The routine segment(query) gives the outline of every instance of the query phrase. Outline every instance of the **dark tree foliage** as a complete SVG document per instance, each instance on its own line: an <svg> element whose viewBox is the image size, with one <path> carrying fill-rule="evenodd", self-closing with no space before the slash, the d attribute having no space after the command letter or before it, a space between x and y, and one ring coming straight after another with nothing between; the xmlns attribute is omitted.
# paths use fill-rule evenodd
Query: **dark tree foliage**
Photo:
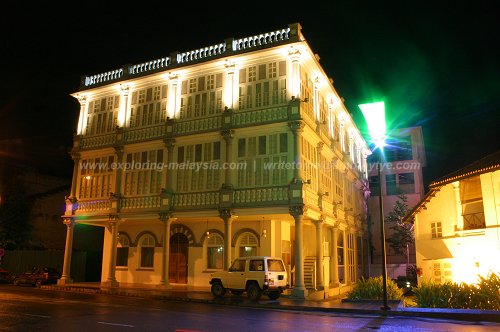
<svg viewBox="0 0 500 332"><path fill-rule="evenodd" d="M20 173L13 170L4 168L0 174L1 185L0 218L0 247L10 250L22 248L29 240L31 232L30 215L30 202L22 181L20 179Z"/></svg>
<svg viewBox="0 0 500 332"><path fill-rule="evenodd" d="M405 194L400 194L394 206L393 210L389 213L385 219L385 221L392 231L392 236L386 240L387 242L396 254L403 255L403 253L408 260L408 254L407 247L415 243L414 234L414 226L413 219L405 219L411 210L407 203L408 199Z"/></svg>

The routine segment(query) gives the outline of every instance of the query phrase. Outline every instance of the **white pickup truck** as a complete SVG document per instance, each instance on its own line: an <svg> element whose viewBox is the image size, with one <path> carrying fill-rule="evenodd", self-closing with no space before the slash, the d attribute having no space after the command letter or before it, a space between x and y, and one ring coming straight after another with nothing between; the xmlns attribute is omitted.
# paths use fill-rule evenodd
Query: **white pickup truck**
<svg viewBox="0 0 500 332"><path fill-rule="evenodd" d="M235 259L228 271L223 271L212 273L210 281L212 294L216 297L222 297L229 290L236 295L246 292L249 299L254 301L259 300L262 294L266 294L269 298L274 300L278 298L285 289L289 287L287 271L281 258L270 257L266 256L250 256Z"/></svg>

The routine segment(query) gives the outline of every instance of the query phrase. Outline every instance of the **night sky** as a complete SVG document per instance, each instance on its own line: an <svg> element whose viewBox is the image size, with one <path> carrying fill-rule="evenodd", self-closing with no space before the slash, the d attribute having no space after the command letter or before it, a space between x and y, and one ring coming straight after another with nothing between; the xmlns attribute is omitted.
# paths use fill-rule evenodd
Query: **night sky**
<svg viewBox="0 0 500 332"><path fill-rule="evenodd" d="M366 126L357 104L385 99L389 128L419 125L423 128L428 163L424 171L425 184L458 169L500 148L500 16L499 12L482 1L469 2L470 6L454 3L432 5L419 1L401 1L385 6L383 2L331 1L333 3L308 10L287 2L279 2L258 6L256 2L245 8L238 1L219 8L171 8L172 2L163 2L166 7L138 3L132 6L123 3L114 8L88 8L84 6L62 12L56 8L48 8L46 3L1 12L0 25L0 62L1 66L0 95L0 158L34 167L44 172L70 177L73 164L68 154L77 123L79 103L68 94L78 91L81 75L101 73L131 63L138 63L169 55L172 51L185 51L219 43L230 37L245 37L286 27L290 23L301 22L302 32L313 51L320 56L320 61L362 132Z"/></svg>

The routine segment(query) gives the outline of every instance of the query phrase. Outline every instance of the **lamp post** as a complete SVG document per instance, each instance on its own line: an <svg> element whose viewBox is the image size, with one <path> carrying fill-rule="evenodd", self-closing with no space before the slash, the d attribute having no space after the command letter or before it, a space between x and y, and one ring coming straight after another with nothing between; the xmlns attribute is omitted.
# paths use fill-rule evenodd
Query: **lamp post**
<svg viewBox="0 0 500 332"><path fill-rule="evenodd" d="M384 102L376 102L372 103L362 104L358 105L362 112L367 123L371 138L371 142L375 145L374 150L378 150L378 157L377 168L379 183L379 213L381 229L380 235L381 237L382 274L383 284L383 303L382 310L390 310L387 301L387 277L386 256L385 233L385 227L382 194L382 188L381 169L383 157L383 148L385 144L386 133L385 114L385 107Z"/></svg>

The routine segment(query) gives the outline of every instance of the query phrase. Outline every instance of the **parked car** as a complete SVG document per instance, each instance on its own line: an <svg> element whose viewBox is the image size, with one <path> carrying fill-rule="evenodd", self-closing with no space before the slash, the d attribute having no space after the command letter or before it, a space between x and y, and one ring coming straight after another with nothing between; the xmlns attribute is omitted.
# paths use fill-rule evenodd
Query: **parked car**
<svg viewBox="0 0 500 332"><path fill-rule="evenodd" d="M289 287L287 271L281 258L262 256L252 256L248 257L243 257L235 259L228 271L220 271L212 274L210 280L212 294L216 297L222 297L229 289L234 295L239 295L246 292L249 299L255 301L260 299L261 295L265 294L271 299L277 299L285 289Z"/></svg>
<svg viewBox="0 0 500 332"><path fill-rule="evenodd" d="M1 269L0 267L0 283L12 283L15 277L15 275L9 271L4 269Z"/></svg>
<svg viewBox="0 0 500 332"><path fill-rule="evenodd" d="M45 284L53 284L57 283L57 280L61 277L61 273L54 268L50 267L34 267L34 268L19 275L14 278L13 283L16 285L29 284L38 287Z"/></svg>

